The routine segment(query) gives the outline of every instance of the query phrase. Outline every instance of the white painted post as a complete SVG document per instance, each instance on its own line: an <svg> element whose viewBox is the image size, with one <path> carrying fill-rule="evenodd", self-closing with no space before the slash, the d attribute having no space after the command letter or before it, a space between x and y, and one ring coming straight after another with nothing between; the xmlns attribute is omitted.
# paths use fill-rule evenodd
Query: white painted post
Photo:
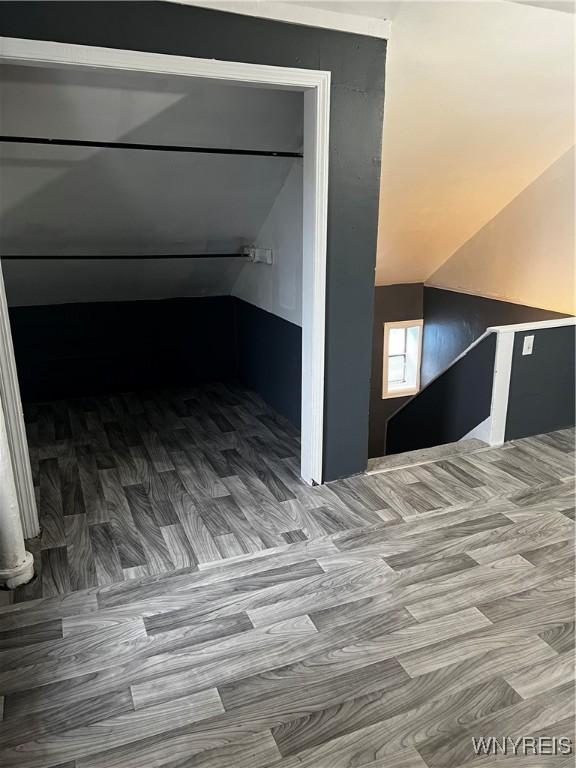
<svg viewBox="0 0 576 768"><path fill-rule="evenodd" d="M0 587L12 589L31 580L34 574L33 556L25 550L24 538L20 517L13 471L2 404L0 402Z"/></svg>
<svg viewBox="0 0 576 768"><path fill-rule="evenodd" d="M499 446L504 444L510 384L515 333L513 329L514 325L507 328L497 328L497 336L494 371L489 442L490 446Z"/></svg>

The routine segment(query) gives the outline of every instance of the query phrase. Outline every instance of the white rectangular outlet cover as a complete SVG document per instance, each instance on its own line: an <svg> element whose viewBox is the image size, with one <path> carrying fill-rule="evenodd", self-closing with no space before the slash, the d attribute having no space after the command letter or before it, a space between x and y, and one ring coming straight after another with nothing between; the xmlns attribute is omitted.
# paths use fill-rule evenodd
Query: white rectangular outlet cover
<svg viewBox="0 0 576 768"><path fill-rule="evenodd" d="M531 355L533 351L534 335L528 335L524 337L523 342L522 355Z"/></svg>

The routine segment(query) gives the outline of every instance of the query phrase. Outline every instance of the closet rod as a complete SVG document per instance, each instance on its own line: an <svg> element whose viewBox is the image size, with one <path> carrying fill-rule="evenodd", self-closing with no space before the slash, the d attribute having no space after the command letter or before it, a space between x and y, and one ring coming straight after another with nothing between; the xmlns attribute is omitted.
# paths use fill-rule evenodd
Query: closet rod
<svg viewBox="0 0 576 768"><path fill-rule="evenodd" d="M186 153L214 154L274 157L297 158L303 158L303 153L278 151L243 149L201 147L132 143L75 140L35 137L28 137L0 135L0 142L5 143L35 144L42 145L87 147L92 148L122 149L152 151L162 151Z"/></svg>
<svg viewBox="0 0 576 768"><path fill-rule="evenodd" d="M92 255L52 255L46 256L24 255L0 255L0 261L9 260L35 260L39 261L44 260L139 260L162 259L193 259L216 258L242 258L247 259L248 254L244 253L206 253L204 254L187 254L135 255L116 255L112 256Z"/></svg>

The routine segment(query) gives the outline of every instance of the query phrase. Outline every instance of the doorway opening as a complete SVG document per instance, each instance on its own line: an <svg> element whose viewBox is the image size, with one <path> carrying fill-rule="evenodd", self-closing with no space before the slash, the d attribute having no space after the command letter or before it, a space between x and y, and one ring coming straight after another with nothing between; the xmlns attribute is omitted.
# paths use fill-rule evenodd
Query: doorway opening
<svg viewBox="0 0 576 768"><path fill-rule="evenodd" d="M0 394L5 408L23 522L29 538L43 530L36 553L45 595L245 554L307 537L305 509L306 483L322 482L322 452L328 100L329 74L29 41L3 40L0 55L2 71L2 214L0 239L5 290L0 286L0 324L8 341L0 355ZM20 394L28 438L20 415Z"/></svg>

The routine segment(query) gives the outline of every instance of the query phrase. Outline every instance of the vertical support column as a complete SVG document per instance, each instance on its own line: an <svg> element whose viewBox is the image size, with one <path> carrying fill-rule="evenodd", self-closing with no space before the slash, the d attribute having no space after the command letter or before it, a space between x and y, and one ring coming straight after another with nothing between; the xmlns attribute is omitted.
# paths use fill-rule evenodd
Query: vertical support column
<svg viewBox="0 0 576 768"><path fill-rule="evenodd" d="M513 330L498 330L496 348L492 397L489 444L493 446L498 446L504 444L512 363L512 358L515 334Z"/></svg>
<svg viewBox="0 0 576 768"><path fill-rule="evenodd" d="M2 265L0 259L0 400L3 404L13 470L20 513L25 536L29 539L36 537L40 530L27 444L26 430L24 422L9 319L7 299L5 292L2 271Z"/></svg>
<svg viewBox="0 0 576 768"><path fill-rule="evenodd" d="M0 587L12 589L31 580L34 574L33 559L32 555L25 550L24 538L20 517L16 490L2 404L0 402Z"/></svg>

